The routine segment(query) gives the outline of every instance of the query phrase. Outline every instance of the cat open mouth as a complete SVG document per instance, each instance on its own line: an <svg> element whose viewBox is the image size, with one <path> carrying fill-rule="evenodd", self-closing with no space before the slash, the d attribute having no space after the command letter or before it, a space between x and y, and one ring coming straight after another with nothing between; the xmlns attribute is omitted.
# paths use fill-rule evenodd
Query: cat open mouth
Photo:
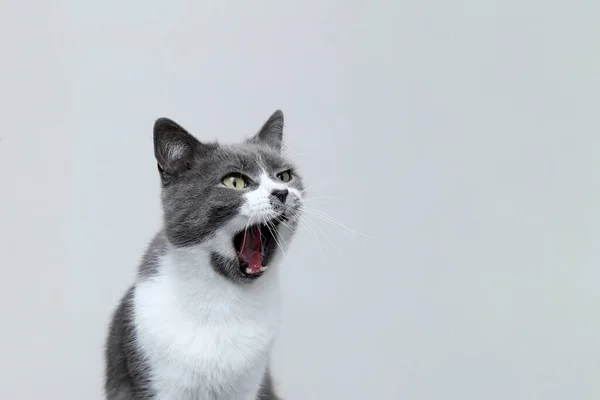
<svg viewBox="0 0 600 400"><path fill-rule="evenodd" d="M268 263L272 257L277 245L277 241L275 238L280 221L279 219L275 219L263 224L258 224L250 226L233 237L233 244L238 255L241 273L246 276L251 277L259 277L268 267Z"/></svg>

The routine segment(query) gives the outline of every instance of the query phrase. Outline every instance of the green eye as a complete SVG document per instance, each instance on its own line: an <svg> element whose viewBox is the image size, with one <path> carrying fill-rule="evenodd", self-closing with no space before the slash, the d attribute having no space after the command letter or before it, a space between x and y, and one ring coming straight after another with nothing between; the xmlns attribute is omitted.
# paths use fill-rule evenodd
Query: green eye
<svg viewBox="0 0 600 400"><path fill-rule="evenodd" d="M277 177L282 181L286 183L288 182L292 179L292 175L290 171L285 171L283 172L278 174Z"/></svg>
<svg viewBox="0 0 600 400"><path fill-rule="evenodd" d="M222 179L222 183L226 186L230 188L237 189L244 189L247 185L246 181L244 179L241 175L231 174Z"/></svg>

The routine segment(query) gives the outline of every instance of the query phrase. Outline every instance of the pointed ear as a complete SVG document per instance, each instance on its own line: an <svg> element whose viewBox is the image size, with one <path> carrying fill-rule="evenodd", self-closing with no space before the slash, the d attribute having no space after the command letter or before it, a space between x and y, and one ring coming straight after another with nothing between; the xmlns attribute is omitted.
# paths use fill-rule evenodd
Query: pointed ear
<svg viewBox="0 0 600 400"><path fill-rule="evenodd" d="M197 139L190 134L182 126L167 118L159 118L154 125L154 151L162 181L166 184L190 168L194 159L195 152L200 143Z"/></svg>
<svg viewBox="0 0 600 400"><path fill-rule="evenodd" d="M280 110L276 110L264 124L258 133L254 136L253 140L265 143L272 147L278 151L281 150L283 141L282 140L283 135L284 119L283 112Z"/></svg>

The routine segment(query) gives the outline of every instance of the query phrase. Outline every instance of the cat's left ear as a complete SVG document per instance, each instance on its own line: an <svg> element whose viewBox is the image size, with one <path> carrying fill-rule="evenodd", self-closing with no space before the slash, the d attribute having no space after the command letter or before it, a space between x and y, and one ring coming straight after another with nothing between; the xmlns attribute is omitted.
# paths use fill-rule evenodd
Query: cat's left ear
<svg viewBox="0 0 600 400"><path fill-rule="evenodd" d="M282 110L276 110L264 124L257 134L254 136L253 140L265 143L278 151L281 150L283 142L283 136L284 118Z"/></svg>

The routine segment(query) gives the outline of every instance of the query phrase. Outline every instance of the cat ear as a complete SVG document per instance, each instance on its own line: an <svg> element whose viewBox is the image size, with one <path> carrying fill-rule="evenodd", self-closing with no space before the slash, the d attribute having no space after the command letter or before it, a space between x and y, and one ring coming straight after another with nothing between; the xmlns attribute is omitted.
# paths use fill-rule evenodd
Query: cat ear
<svg viewBox="0 0 600 400"><path fill-rule="evenodd" d="M154 151L162 181L164 185L190 168L194 159L196 150L200 143L199 141L178 124L167 118L160 118L155 122L153 131L154 141Z"/></svg>
<svg viewBox="0 0 600 400"><path fill-rule="evenodd" d="M284 119L283 112L280 110L276 110L264 124L258 133L254 137L253 139L260 142L264 142L278 151L280 151L282 147L282 139L283 135Z"/></svg>

